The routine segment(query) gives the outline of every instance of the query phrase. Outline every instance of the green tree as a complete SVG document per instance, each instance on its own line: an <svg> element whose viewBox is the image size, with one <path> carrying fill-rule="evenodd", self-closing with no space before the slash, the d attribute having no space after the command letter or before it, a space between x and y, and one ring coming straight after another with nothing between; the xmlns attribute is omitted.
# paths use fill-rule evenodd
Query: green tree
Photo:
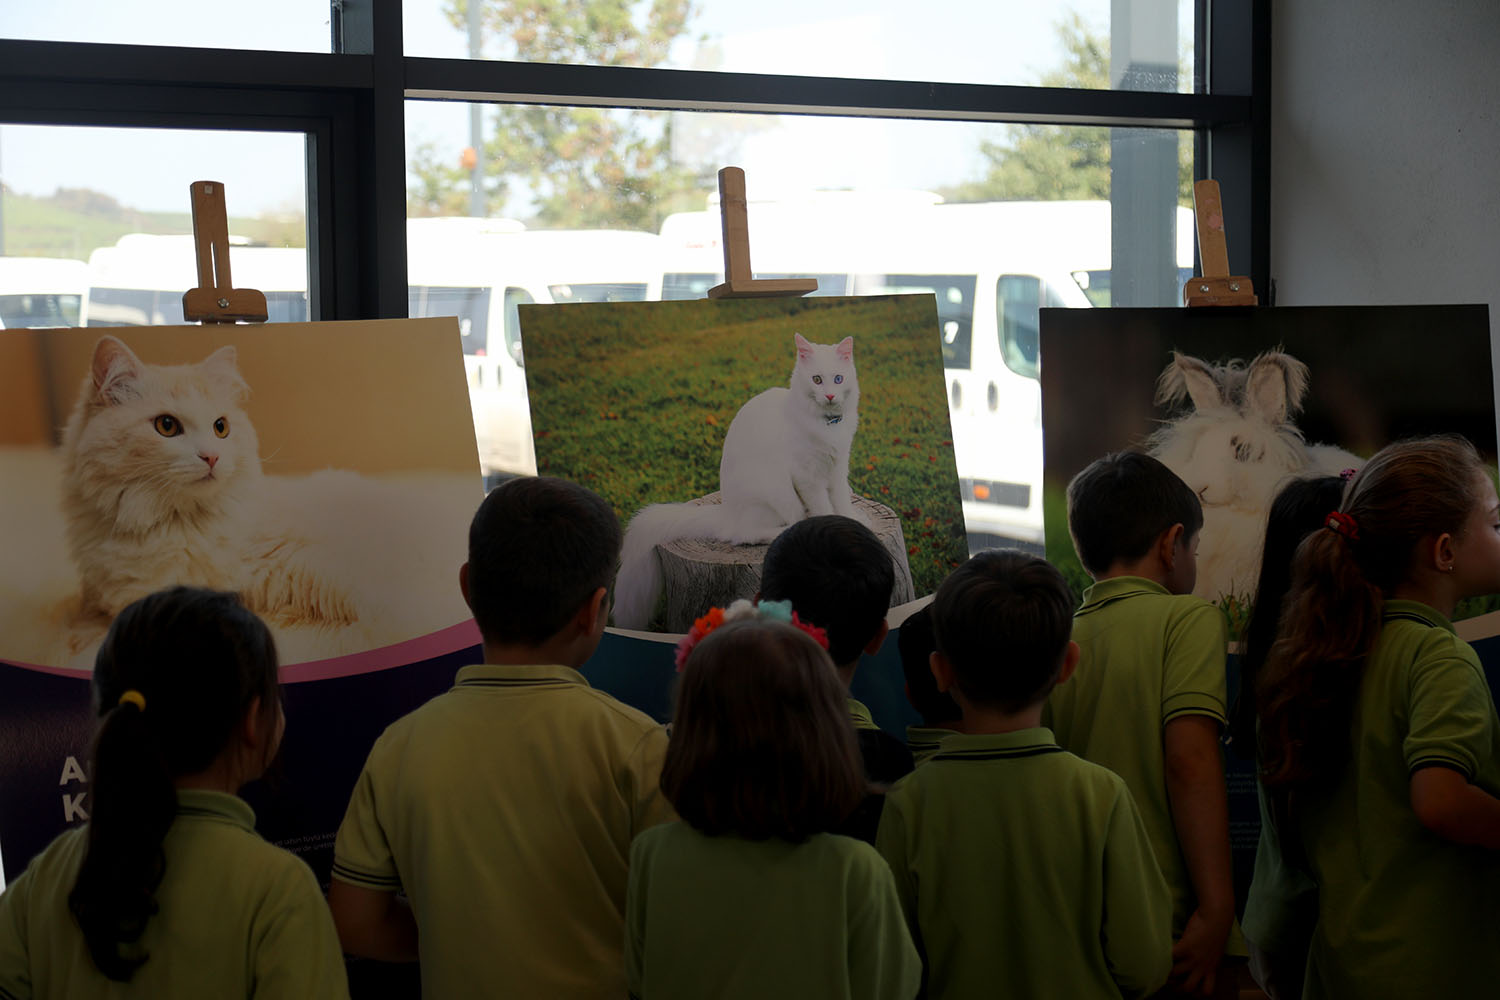
<svg viewBox="0 0 1500 1000"><path fill-rule="evenodd" d="M984 178L939 190L948 201L961 202L1003 200L1108 200L1110 196L1110 128L1101 126L1060 126L1027 124L1007 126L1003 140L982 142L980 151L988 166ZM1066 57L1061 68L1043 75L1039 81L1041 86L1083 89L1109 89L1109 42L1091 33L1081 17L1074 12L1057 25L1061 45ZM1179 204L1192 205L1192 143L1179 142Z"/></svg>
<svg viewBox="0 0 1500 1000"><path fill-rule="evenodd" d="M480 152L482 206L494 216L518 193L535 203L535 222L554 227L611 227L655 229L663 215L680 207L682 198L711 184L698 172L672 162L670 115L625 109L560 107L533 105L492 105L484 110L486 139ZM469 2L478 2L485 57L539 62L651 67L663 62L673 41L684 34L694 10L689 0L450 0L443 9L453 27L468 31ZM413 215L469 214L472 175L460 162L460 150L442 150L429 143L415 149L410 165L409 209Z"/></svg>

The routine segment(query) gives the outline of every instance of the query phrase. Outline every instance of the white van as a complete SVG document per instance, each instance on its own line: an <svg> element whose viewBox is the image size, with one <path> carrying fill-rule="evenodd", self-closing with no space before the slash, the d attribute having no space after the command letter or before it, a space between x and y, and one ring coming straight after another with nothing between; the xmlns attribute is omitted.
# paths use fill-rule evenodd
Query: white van
<svg viewBox="0 0 1500 1000"><path fill-rule="evenodd" d="M83 303L88 286L88 271L86 263L80 260L48 257L0 257L0 328L41 328L79 326Z"/></svg>
<svg viewBox="0 0 1500 1000"><path fill-rule="evenodd" d="M183 292L198 285L194 238L189 235L129 234L121 237L114 246L94 249L88 261L88 293L82 309L82 325L107 327L184 324L182 305ZM231 276L234 287L258 289L266 295L270 322L303 322L309 319L306 251L301 248L257 247L231 236L230 245Z"/></svg>
<svg viewBox="0 0 1500 1000"><path fill-rule="evenodd" d="M1094 304L1084 286L1107 295L1111 248L1109 202L1013 202L946 205L924 192L898 192L881 204L881 194L822 194L775 204L751 202L748 208L752 266L756 277L817 276L820 294L932 293L936 299L956 457L970 548L1019 543L1039 547L1042 541L1042 446L1039 371L1039 308L1046 307L1087 308ZM666 263L663 298L698 298L723 278L718 212L712 210L668 217L661 228ZM1192 273L1191 211L1179 208L1178 260Z"/></svg>
<svg viewBox="0 0 1500 1000"><path fill-rule="evenodd" d="M482 470L487 477L536 473L536 468L518 316L522 304L642 301L659 298L662 275L657 234L616 230L576 231L526 230L521 223L503 219L437 218L408 220L408 287L410 316L458 316Z"/></svg>

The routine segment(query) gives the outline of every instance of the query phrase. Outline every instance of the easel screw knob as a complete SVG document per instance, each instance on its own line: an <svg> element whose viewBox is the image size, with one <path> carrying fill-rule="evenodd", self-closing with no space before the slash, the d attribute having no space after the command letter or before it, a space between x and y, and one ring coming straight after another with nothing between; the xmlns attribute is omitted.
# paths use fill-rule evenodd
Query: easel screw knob
<svg viewBox="0 0 1500 1000"><path fill-rule="evenodd" d="M227 298L220 297L217 301L218 306L221 308L228 308L229 302Z"/></svg>
<svg viewBox="0 0 1500 1000"><path fill-rule="evenodd" d="M1199 291L1204 293L1208 293L1210 291L1210 287L1206 284L1199 284Z"/></svg>
<svg viewBox="0 0 1500 1000"><path fill-rule="evenodd" d="M1230 291L1235 292L1240 292L1240 286L1238 282L1232 282L1229 286Z"/></svg>

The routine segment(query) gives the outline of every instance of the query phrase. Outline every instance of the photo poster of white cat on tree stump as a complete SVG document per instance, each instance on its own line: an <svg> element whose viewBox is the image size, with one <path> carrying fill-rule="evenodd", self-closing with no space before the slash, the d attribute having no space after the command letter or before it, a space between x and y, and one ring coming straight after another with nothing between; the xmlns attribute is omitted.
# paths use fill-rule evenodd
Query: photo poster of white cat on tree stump
<svg viewBox="0 0 1500 1000"><path fill-rule="evenodd" d="M686 632L708 609L756 594L765 547L788 525L809 515L840 514L863 520L884 541L896 565L895 606L932 593L943 577L968 557L948 412L936 302L932 295L745 299L520 307L538 471L578 480L603 495L626 526L622 564L613 595L615 628L673 634Z"/></svg>
<svg viewBox="0 0 1500 1000"><path fill-rule="evenodd" d="M336 323L9 331L0 340L0 642L0 838L9 875L62 827L87 815L86 763L93 724L89 679L95 651L115 614L137 598L178 583L234 591L270 626L277 644L289 724L284 753L291 779L263 818L262 830L311 851L327 848L367 747L385 724L452 682L453 660L470 660L479 637L456 584L469 521L483 494L457 324L449 318Z"/></svg>
<svg viewBox="0 0 1500 1000"><path fill-rule="evenodd" d="M1044 522L1047 557L1062 570L1079 596L1092 583L1073 547L1067 524L1066 491L1069 481L1095 459L1120 450L1142 450L1160 459L1200 496L1204 518L1199 540L1195 594L1219 606L1229 621L1230 654L1226 659L1226 711L1240 692L1237 646L1252 609L1269 506L1283 485L1298 477L1335 476L1359 467L1381 447L1404 438L1443 433L1463 434L1475 445L1494 475L1497 453L1496 412L1486 305L1041 310L1040 330L1044 452ZM1253 761L1229 752L1226 761L1235 884L1242 894L1253 869L1260 821ZM1500 595L1462 602L1454 616L1459 634L1475 644L1494 690L1500 677Z"/></svg>

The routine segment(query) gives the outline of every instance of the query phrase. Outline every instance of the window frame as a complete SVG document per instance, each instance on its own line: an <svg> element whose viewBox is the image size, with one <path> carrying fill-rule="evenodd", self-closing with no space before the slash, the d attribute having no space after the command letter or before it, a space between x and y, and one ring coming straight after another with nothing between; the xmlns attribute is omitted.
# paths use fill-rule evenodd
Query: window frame
<svg viewBox="0 0 1500 1000"><path fill-rule="evenodd" d="M324 320L405 317L407 312L405 109L407 99L533 103L560 105L1183 129L1195 132L1195 176L1218 178L1226 190L1225 218L1232 267L1247 271L1268 305L1275 290L1269 286L1270 0L1218 4L1196 0L1194 48L1206 91L1192 94L967 84L409 57L402 52L402 0L374 0L354 6L333 0L331 52L326 54L0 39L0 123L304 132L307 136L307 201L310 316Z"/></svg>

